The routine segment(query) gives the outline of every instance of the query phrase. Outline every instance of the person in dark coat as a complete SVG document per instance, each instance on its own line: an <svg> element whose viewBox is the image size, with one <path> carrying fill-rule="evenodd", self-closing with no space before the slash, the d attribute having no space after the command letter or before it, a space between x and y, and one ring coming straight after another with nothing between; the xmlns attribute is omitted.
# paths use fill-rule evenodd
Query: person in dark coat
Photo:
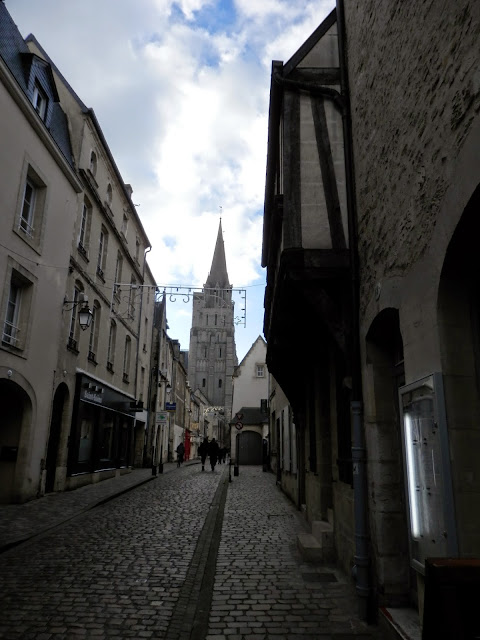
<svg viewBox="0 0 480 640"><path fill-rule="evenodd" d="M208 453L208 446L209 446L207 437L205 437L203 441L200 445L198 449L201 459L202 469L200 470L204 471L205 463Z"/></svg>
<svg viewBox="0 0 480 640"><path fill-rule="evenodd" d="M213 473L219 454L219 446L214 437L212 440L209 444L208 449L208 453L210 461L211 468Z"/></svg>
<svg viewBox="0 0 480 640"><path fill-rule="evenodd" d="M179 467L183 463L184 459L185 448L183 442L179 442L181 443L178 445L176 450L177 454L177 467Z"/></svg>

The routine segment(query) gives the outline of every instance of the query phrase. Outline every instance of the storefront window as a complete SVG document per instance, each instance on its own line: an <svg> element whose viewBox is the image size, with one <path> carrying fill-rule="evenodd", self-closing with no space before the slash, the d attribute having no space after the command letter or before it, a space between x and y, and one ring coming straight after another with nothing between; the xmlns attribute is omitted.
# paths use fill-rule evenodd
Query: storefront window
<svg viewBox="0 0 480 640"><path fill-rule="evenodd" d="M129 429L129 420L125 417L120 418L119 433L119 441L118 452L119 464L123 466L127 464L128 455Z"/></svg>
<svg viewBox="0 0 480 640"><path fill-rule="evenodd" d="M101 462L111 461L113 457L113 447L114 425L114 418L112 412L103 411L100 426L100 435L99 439L100 445L99 457Z"/></svg>
<svg viewBox="0 0 480 640"><path fill-rule="evenodd" d="M85 405L83 409L80 424L80 436L77 463L90 463L92 450L94 429L94 408L87 405Z"/></svg>

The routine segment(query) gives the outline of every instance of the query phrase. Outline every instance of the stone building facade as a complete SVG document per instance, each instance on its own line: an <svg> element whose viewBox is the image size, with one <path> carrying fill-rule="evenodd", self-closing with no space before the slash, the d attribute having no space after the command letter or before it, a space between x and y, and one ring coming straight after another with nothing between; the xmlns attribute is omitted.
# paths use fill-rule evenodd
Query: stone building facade
<svg viewBox="0 0 480 640"><path fill-rule="evenodd" d="M69 253L82 186L75 172L66 117L60 105L50 66L37 56L32 55L6 10L4 3L0 2L0 136L1 213L0 218L0 278L1 286L0 399L2 410L0 433L0 503L25 501L38 495L43 491L52 396L59 348L58 336L61 332L63 300L67 286Z"/></svg>
<svg viewBox="0 0 480 640"><path fill-rule="evenodd" d="M0 5L0 51L2 111L2 190L5 213L1 218L3 245L0 250L2 333L0 352L0 390L4 406L12 405L5 414L0 436L0 472L3 502L17 502L127 472L135 465L142 465L147 421L155 282L146 260L150 244L133 204L131 187L123 181L93 110L86 107L33 36L23 39L2 1ZM85 314L90 324L80 327L80 316Z"/></svg>
<svg viewBox="0 0 480 640"><path fill-rule="evenodd" d="M27 38L28 48L51 66L61 105L68 117L73 156L82 187L75 225L70 241L70 254L61 329L62 345L59 349L54 387L54 407L49 443L51 459L56 460L46 490L70 489L94 480L110 477L128 470L142 451L147 415L140 396L146 400L155 296L155 283L146 263L146 253L150 245L132 200L132 187L123 181L93 110L86 107L33 36ZM93 314L91 326L83 332L78 325L78 313L85 300Z"/></svg>
<svg viewBox="0 0 480 640"><path fill-rule="evenodd" d="M233 401L232 418L230 424L230 444L226 443L226 447L230 447L231 457L237 460L237 449L241 454L243 464L247 464L251 461L260 464L265 448L265 455L269 450L268 433L268 414L267 407L269 392L269 378L266 363L266 344L262 336L258 336L240 363L235 369L233 375ZM237 428L240 424L244 425L241 429Z"/></svg>
<svg viewBox="0 0 480 640"><path fill-rule="evenodd" d="M188 379L193 390L198 389L208 398L212 407L219 407L218 411L223 411L222 424L228 424L232 410L232 377L234 368L238 363L236 352L234 329L234 305L232 299L232 287L228 277L221 221L220 221L211 268L202 292L194 294L193 301L192 327L190 333L190 341L188 357Z"/></svg>
<svg viewBox="0 0 480 640"><path fill-rule="evenodd" d="M479 480L475 462L480 436L477 428L480 397L478 335L478 272L475 246L479 200L480 98L480 6L471 0L409 3L338 2L337 7L287 63L273 62L265 204L263 265L267 267L265 326L268 366L291 404L297 433L298 473L294 492L309 521L328 519L333 527L338 561L348 573L354 567L363 614L375 616L378 607L410 607L422 622L426 561L433 556L466 558L480 555ZM300 315L312 362L301 368L300 358L287 339L295 332L294 318Z"/></svg>

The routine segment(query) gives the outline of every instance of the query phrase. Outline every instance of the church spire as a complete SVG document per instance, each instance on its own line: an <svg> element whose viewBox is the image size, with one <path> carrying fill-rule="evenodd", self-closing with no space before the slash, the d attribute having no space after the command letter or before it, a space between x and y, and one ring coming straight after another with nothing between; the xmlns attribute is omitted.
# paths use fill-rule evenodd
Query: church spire
<svg viewBox="0 0 480 640"><path fill-rule="evenodd" d="M207 288L215 288L218 286L221 288L230 288L226 264L224 244L221 219L220 220L215 249L211 267L207 280L204 286Z"/></svg>

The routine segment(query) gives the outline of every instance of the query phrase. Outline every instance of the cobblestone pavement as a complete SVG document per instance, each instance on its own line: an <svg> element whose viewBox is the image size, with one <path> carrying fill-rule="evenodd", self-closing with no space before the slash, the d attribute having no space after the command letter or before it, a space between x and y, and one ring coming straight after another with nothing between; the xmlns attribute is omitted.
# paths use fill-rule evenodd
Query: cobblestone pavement
<svg viewBox="0 0 480 640"><path fill-rule="evenodd" d="M0 638L7 640L137 639L170 640L229 640L292 639L343 640L375 638L374 630L355 619L356 601L352 585L334 568L303 564L296 550L295 537L304 525L296 510L276 486L274 476L258 467L240 467L240 474L229 484L227 466L218 466L215 473L201 472L198 464L169 469L151 481L147 471L90 487L41 499L15 510L0 507L0 534L6 534L11 546L0 555ZM20 544L13 545L36 529L39 534ZM23 519L22 527L13 524Z"/></svg>
<svg viewBox="0 0 480 640"><path fill-rule="evenodd" d="M332 566L322 566L303 562L296 547L296 533L306 530L303 519L276 485L273 474L262 472L261 466L241 468L239 477L230 486L226 502L221 540L218 556L207 640L352 640L380 638L376 627L366 626L355 617L358 605L353 586L343 573Z"/></svg>

